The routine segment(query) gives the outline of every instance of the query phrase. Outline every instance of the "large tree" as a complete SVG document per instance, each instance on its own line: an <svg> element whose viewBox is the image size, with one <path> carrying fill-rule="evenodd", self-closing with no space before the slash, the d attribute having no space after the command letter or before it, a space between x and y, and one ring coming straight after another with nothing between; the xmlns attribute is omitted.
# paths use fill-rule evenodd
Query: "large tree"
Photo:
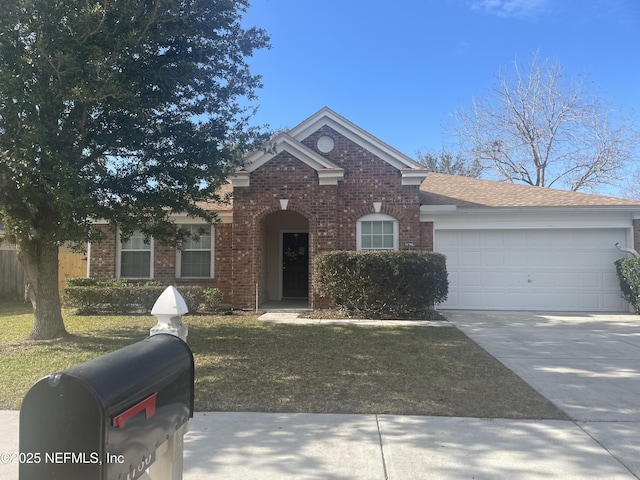
<svg viewBox="0 0 640 480"><path fill-rule="evenodd" d="M65 334L57 288L58 247L64 243L82 244L96 235L90 219L108 219L125 233L137 230L170 241L180 237L168 215L175 211L214 220L197 206L199 201L216 200L216 192L250 144L264 140L248 122L260 78L249 71L247 59L257 49L268 47L268 37L262 29L241 27L241 17L248 7L248 0L2 0L0 11L0 221L4 223L8 238L17 244L19 257L29 279L29 293L35 316L32 339L51 338Z"/></svg>
<svg viewBox="0 0 640 480"><path fill-rule="evenodd" d="M454 116L456 122L452 130L461 142L462 151L496 173L498 177L510 181L545 187L551 186L573 190L595 189L600 186L617 182L638 143L631 124L613 116L612 112L587 91L583 82L566 79L559 64L546 59L541 61L536 53L530 64L523 66L515 62L513 71L501 73L485 99L472 99L471 109L457 111Z"/></svg>

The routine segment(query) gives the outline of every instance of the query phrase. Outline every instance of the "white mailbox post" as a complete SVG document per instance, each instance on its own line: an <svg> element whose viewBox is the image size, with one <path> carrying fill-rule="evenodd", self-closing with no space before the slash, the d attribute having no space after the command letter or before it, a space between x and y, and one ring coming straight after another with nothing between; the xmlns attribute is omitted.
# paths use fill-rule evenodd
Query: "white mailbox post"
<svg viewBox="0 0 640 480"><path fill-rule="evenodd" d="M182 316L189 312L185 300L175 287L169 286L163 292L156 301L150 313L158 318L158 324L150 329L150 336L162 333L167 333L178 337L186 343L188 334L188 328L182 321ZM188 430L188 422L183 425L160 446L156 453L156 460L149 468L147 472L139 479L144 480L181 480L183 476L183 454L184 436Z"/></svg>
<svg viewBox="0 0 640 480"><path fill-rule="evenodd" d="M182 316L188 313L188 308L182 296L175 287L169 285L158 298L152 309L151 314L157 317L158 321L157 325L150 329L150 335L165 333L171 334L180 338L186 342L188 334L188 327L182 323Z"/></svg>

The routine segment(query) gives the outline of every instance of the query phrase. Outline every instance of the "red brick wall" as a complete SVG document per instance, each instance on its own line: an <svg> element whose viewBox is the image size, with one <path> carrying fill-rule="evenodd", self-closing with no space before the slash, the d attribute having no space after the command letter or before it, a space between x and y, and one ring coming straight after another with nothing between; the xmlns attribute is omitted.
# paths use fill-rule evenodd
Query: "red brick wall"
<svg viewBox="0 0 640 480"><path fill-rule="evenodd" d="M286 152L281 153L251 173L250 187L234 187L233 224L216 225L215 260L215 279L202 281L222 289L226 301L239 308L253 308L255 304L256 284L264 280L262 251L265 225L264 219L270 214L281 210L280 199L290 200L287 209L301 214L309 221L309 251L311 260L317 252L341 249L352 250L356 248L356 221L363 216L374 212L374 202L382 202L381 212L392 216L399 221L399 248L433 250L433 224L420 225L418 186L402 186L400 171L330 128L325 126L302 142L317 152L316 140L323 135L330 135L335 141L334 149L323 156L346 171L344 178L335 185L319 185L316 171ZM114 278L116 271L116 235L112 230L102 243L92 245L92 258L91 275L97 278ZM155 244L154 277L164 283L200 283L201 281L175 279L175 249ZM323 305L326 300L311 297L311 307ZM313 284L313 271L309 282Z"/></svg>
<svg viewBox="0 0 640 480"><path fill-rule="evenodd" d="M215 236L215 242L214 279L190 279L176 278L176 249L154 241L153 268L153 280L166 284L183 285L196 285L211 286L220 288L223 294L225 303L231 303L231 240L232 224L219 224L214 226ZM104 239L100 242L93 242L91 246L90 269L90 277L105 280L116 278L117 266L117 235L114 229L106 225L97 226L104 234Z"/></svg>
<svg viewBox="0 0 640 480"><path fill-rule="evenodd" d="M176 249L169 246L163 245L156 241L154 241L153 250L153 279L162 283L173 283L176 279Z"/></svg>
<svg viewBox="0 0 640 480"><path fill-rule="evenodd" d="M403 250L408 242L418 249L432 249L432 239L427 238L420 225L419 212L418 186L402 186L400 171L328 127L324 127L303 141L305 145L319 153L316 147L317 139L323 135L330 135L335 141L335 148L324 156L338 166L345 169L345 178L336 185L319 185L316 171L286 152L282 152L251 173L250 187L235 187L234 192L233 260L233 302L235 306L250 308L255 305L255 284L260 281L261 249L261 222L268 214L281 210L279 199L289 199L287 210L293 210L305 216L309 222L309 247L311 259L318 252L340 249L354 250L356 246L356 221L363 216L374 212L374 202L382 202L381 212L391 215L399 221L399 247ZM311 307L317 306L323 301L318 298L310 298Z"/></svg>
<svg viewBox="0 0 640 480"><path fill-rule="evenodd" d="M223 299L224 303L231 303L232 299L231 292L232 266L231 262L232 254L232 224L218 224L214 226L215 232L215 268L213 285L221 290L223 294Z"/></svg>
<svg viewBox="0 0 640 480"><path fill-rule="evenodd" d="M89 273L92 278L96 278L102 280L113 279L116 275L116 235L115 230L108 225L96 225L96 228L101 231L105 238L100 242L92 242L90 246L90 258Z"/></svg>
<svg viewBox="0 0 640 480"><path fill-rule="evenodd" d="M420 224L421 232L421 241L420 245L422 250L429 251L433 251L434 239L433 222L423 222Z"/></svg>

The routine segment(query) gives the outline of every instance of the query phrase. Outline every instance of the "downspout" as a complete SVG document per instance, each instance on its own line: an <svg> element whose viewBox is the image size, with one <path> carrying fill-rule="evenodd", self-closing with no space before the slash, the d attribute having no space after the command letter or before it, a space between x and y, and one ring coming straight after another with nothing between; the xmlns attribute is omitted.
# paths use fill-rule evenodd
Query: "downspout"
<svg viewBox="0 0 640 480"><path fill-rule="evenodd" d="M629 248L621 247L618 242L617 244L616 242L615 246L617 249L623 252L628 253L634 256L635 257L640 257L640 253L634 249L633 248Z"/></svg>

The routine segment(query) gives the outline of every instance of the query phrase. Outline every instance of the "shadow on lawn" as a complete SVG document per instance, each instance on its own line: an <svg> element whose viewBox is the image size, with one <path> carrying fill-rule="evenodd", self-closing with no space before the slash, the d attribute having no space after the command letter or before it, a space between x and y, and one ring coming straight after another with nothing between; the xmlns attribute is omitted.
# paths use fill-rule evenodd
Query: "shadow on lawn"
<svg viewBox="0 0 640 480"><path fill-rule="evenodd" d="M88 332L80 334L72 334L62 339L60 343L64 344L68 343L84 351L93 351L102 354L117 350L138 342L147 337L149 334L139 327L120 327L107 330L102 330L95 332Z"/></svg>

